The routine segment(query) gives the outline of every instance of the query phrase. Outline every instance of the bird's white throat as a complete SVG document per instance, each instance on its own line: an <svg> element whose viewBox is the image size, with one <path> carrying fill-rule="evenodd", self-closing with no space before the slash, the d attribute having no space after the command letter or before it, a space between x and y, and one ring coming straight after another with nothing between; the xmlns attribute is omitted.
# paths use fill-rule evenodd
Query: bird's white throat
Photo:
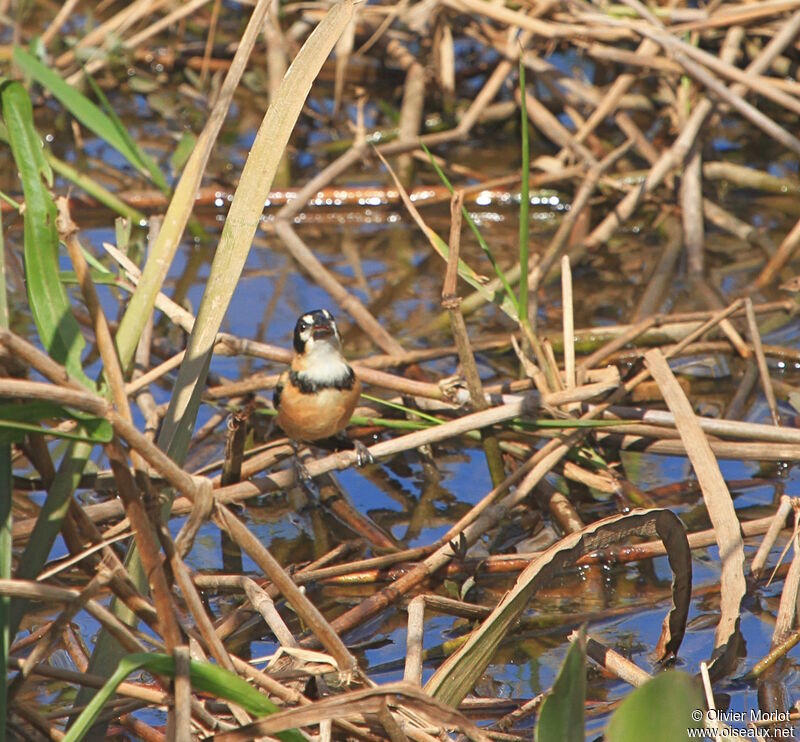
<svg viewBox="0 0 800 742"><path fill-rule="evenodd" d="M340 351L331 343L327 340L318 340L310 344L310 348L307 348L305 356L305 367L300 374L303 378L313 383L325 386L332 385L348 380L352 372Z"/></svg>

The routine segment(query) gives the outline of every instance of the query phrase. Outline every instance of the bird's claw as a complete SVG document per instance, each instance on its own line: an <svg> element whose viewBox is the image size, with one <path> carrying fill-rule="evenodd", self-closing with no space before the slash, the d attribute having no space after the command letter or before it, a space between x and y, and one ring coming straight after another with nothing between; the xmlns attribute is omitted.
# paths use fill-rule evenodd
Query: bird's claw
<svg viewBox="0 0 800 742"><path fill-rule="evenodd" d="M359 440L354 440L354 447L356 454L356 465L360 468L374 463L374 458L367 447Z"/></svg>
<svg viewBox="0 0 800 742"><path fill-rule="evenodd" d="M298 454L293 457L293 465L296 478L299 482L304 483L312 482L313 479Z"/></svg>
<svg viewBox="0 0 800 742"><path fill-rule="evenodd" d="M319 491L316 484L298 454L293 457L293 464L296 480L307 493L314 499L319 499Z"/></svg>

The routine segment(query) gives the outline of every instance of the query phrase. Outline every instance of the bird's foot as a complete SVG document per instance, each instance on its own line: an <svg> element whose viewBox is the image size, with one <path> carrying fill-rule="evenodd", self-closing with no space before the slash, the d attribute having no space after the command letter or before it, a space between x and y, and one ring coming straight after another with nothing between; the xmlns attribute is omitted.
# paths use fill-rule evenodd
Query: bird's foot
<svg viewBox="0 0 800 742"><path fill-rule="evenodd" d="M374 458L367 447L359 440L354 440L353 443L357 458L356 459L356 465L360 468L374 463Z"/></svg>
<svg viewBox="0 0 800 742"><path fill-rule="evenodd" d="M295 476L298 483L307 493L311 497L313 501L318 502L320 497L320 492L313 478L304 464L298 456L295 456L293 461Z"/></svg>

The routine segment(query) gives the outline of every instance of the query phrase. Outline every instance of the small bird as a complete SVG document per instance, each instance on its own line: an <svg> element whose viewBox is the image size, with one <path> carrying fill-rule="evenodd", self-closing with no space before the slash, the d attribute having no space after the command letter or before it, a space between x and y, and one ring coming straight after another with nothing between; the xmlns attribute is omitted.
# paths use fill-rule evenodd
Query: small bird
<svg viewBox="0 0 800 742"><path fill-rule="evenodd" d="M361 383L342 354L340 335L333 316L327 309L320 309L303 314L295 325L293 343L295 353L289 369L282 374L274 391L273 402L278 412L277 423L293 442L311 442L335 436L346 427L359 399L362 387ZM365 446L355 446L361 460Z"/></svg>

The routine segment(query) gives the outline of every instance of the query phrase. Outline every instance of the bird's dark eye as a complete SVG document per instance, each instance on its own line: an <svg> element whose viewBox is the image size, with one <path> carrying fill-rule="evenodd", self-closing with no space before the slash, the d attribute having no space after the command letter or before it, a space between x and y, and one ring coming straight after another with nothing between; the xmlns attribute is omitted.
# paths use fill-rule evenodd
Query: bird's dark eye
<svg viewBox="0 0 800 742"><path fill-rule="evenodd" d="M299 324L299 328L301 332L306 330L309 328L309 324L305 321L301 321Z"/></svg>

